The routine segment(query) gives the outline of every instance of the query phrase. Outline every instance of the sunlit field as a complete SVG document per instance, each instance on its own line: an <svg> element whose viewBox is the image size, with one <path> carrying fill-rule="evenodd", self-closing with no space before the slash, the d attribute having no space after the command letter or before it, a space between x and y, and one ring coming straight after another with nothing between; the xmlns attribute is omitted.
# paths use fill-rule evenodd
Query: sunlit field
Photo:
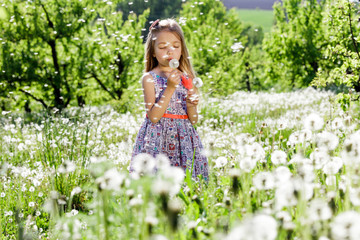
<svg viewBox="0 0 360 240"><path fill-rule="evenodd" d="M359 165L360 155L359 108L353 104L347 113L334 103L335 94L309 89L288 93L252 93L238 92L223 99L202 97L201 118L197 128L204 144L210 167L210 179L208 183L200 179L191 179L190 168L186 174L180 169L170 166L166 156L154 158L145 155L139 158L134 168L136 172L130 176L127 170L137 132L145 114L120 114L110 107L69 108L60 114L36 114L25 116L10 112L2 112L0 124L0 177L0 232L3 239L216 239L359 239L360 219L359 209L360 201ZM155 165L159 170L154 173Z"/></svg>
<svg viewBox="0 0 360 240"><path fill-rule="evenodd" d="M274 18L274 14L272 10L251 9L237 9L237 11L241 20L245 23L255 24L256 26L260 26L262 27L264 32L270 32L271 28L273 25Z"/></svg>

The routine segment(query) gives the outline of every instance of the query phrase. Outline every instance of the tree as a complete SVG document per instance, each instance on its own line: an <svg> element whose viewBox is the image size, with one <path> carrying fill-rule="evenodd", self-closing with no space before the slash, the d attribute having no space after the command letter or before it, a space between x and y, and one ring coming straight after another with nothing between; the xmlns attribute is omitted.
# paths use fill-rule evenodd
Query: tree
<svg viewBox="0 0 360 240"><path fill-rule="evenodd" d="M249 43L248 34L251 30L248 26L243 24L234 8L228 12L221 1L211 0L205 0L200 2L192 0L183 4L183 8L180 13L179 21L183 29L189 50L195 70L204 81L204 90L216 95L226 95L238 90L251 90L252 80L252 74L249 74L249 69L246 65L252 64L249 54L245 54L245 47L248 46L247 53L253 47ZM261 36L262 32L253 30ZM253 43L258 36L254 34Z"/></svg>
<svg viewBox="0 0 360 240"><path fill-rule="evenodd" d="M74 1L66 0L57 1L53 0L45 1L37 0L33 1L7 0L2 2L2 11L6 15L0 20L0 25L3 30L0 36L2 43L0 55L0 85L2 92L2 96L13 97L18 103L24 99L31 99L41 103L44 108L49 109L53 108L62 109L68 106L75 98L80 106L93 98L87 93L93 93L100 87L106 91L111 98L121 99L123 93L130 83L137 81L141 75L143 54L141 32L142 27L145 23L148 11L138 17L134 14L130 15L127 21L122 21L122 13L116 10L116 2L104 1L97 2L93 0ZM20 97L16 96L21 93Z"/></svg>
<svg viewBox="0 0 360 240"><path fill-rule="evenodd" d="M327 41L325 37L323 25L323 12L325 1L307 0L285 0L274 4L274 10L275 24L270 34L265 37L263 44L264 49L270 59L267 69L268 77L283 88L305 87L309 85L316 75L323 57L323 52L327 45Z"/></svg>
<svg viewBox="0 0 360 240"><path fill-rule="evenodd" d="M324 12L324 16L325 38L328 39L328 45L324 52L324 55L327 60L327 65L323 66L318 72L316 79L312 82L315 86L329 86L333 85L340 86L345 86L349 88L353 88L356 92L360 92L360 47L357 39L360 33L359 3L358 1L338 0L328 3Z"/></svg>
<svg viewBox="0 0 360 240"><path fill-rule="evenodd" d="M134 14L139 14L143 13L146 9L150 9L150 13L144 26L143 36L146 37L148 33L148 29L153 21L157 19L174 18L178 17L181 7L183 0L132 0L130 1L125 1L118 3L118 10L123 12L123 19L126 20L129 14L136 13Z"/></svg>

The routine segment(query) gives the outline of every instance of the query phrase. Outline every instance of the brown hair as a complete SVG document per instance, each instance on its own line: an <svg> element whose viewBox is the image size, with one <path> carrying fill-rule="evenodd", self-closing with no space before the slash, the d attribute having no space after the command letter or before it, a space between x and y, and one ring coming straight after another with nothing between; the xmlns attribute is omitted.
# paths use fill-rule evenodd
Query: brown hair
<svg viewBox="0 0 360 240"><path fill-rule="evenodd" d="M181 50L182 48L181 56L179 60L179 70L183 72L193 78L195 77L195 73L189 59L189 55L188 50L186 46L183 32L179 24L173 19L169 18L170 19L166 19L154 22L154 24L150 27L149 31L145 45L145 72L149 72L158 65L158 61L154 56L154 47L157 34L162 31L168 31L176 34L181 42Z"/></svg>

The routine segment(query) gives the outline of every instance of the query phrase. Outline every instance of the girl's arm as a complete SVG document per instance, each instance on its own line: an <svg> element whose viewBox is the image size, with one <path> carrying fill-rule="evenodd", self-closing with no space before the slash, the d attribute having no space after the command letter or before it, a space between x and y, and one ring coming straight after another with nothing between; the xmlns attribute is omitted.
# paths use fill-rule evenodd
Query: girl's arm
<svg viewBox="0 0 360 240"><path fill-rule="evenodd" d="M153 77L149 74L144 75L142 82L143 89L144 93L144 99L146 111L148 117L152 123L157 123L161 118L164 114L167 108L172 96L175 91L176 87L180 84L180 71L175 70L170 73L170 76L167 81L167 87L164 91L162 96L157 103L156 101L155 92L155 86Z"/></svg>
<svg viewBox="0 0 360 240"><path fill-rule="evenodd" d="M194 86L192 90L189 90L188 95L186 100L187 106L187 112L189 119L192 124L193 125L197 123L198 121L198 116L197 107L199 100L199 94L198 89Z"/></svg>

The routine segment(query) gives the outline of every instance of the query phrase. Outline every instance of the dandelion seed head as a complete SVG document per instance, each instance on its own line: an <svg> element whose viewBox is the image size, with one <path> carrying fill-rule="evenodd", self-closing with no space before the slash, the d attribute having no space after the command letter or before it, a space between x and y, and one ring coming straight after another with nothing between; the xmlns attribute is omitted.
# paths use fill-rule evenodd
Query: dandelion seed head
<svg viewBox="0 0 360 240"><path fill-rule="evenodd" d="M355 234L360 227L360 214L352 210L350 211L343 212L336 216L333 221L330 225L331 227L331 232L333 239L343 240L348 239L353 240L358 239L358 235L356 236Z"/></svg>
<svg viewBox="0 0 360 240"><path fill-rule="evenodd" d="M322 129L323 125L324 125L324 121L322 117L320 117L317 113L313 113L309 115L304 119L304 128L312 131L316 131Z"/></svg>
<svg viewBox="0 0 360 240"><path fill-rule="evenodd" d="M259 190L269 190L274 188L275 186L275 179L273 174L269 172L259 172L253 179L253 183L255 188Z"/></svg>
<svg viewBox="0 0 360 240"><path fill-rule="evenodd" d="M324 221L329 219L332 217L332 213L330 208L327 203L323 200L319 199L316 199L312 200L308 209L307 208L307 213L311 222Z"/></svg>
<svg viewBox="0 0 360 240"><path fill-rule="evenodd" d="M220 156L222 157L218 157L215 161L215 165L214 168L221 168L225 167L225 166L228 162L227 158L223 156Z"/></svg>
<svg viewBox="0 0 360 240"><path fill-rule="evenodd" d="M287 160L287 155L284 151L280 150L275 150L271 155L271 162L275 165L282 164L286 164Z"/></svg>
<svg viewBox="0 0 360 240"><path fill-rule="evenodd" d="M135 172L141 175L142 174L150 174L154 173L156 166L156 160L150 155L146 153L141 153L134 157L132 166Z"/></svg>
<svg viewBox="0 0 360 240"><path fill-rule="evenodd" d="M244 171L245 172L250 172L256 165L256 161L255 161L249 157L245 157L247 158L241 158L239 162L240 169Z"/></svg>
<svg viewBox="0 0 360 240"><path fill-rule="evenodd" d="M324 131L316 135L316 140L318 148L323 148L330 151L335 150L335 149L338 145L339 141L339 139L335 134L328 132Z"/></svg>

